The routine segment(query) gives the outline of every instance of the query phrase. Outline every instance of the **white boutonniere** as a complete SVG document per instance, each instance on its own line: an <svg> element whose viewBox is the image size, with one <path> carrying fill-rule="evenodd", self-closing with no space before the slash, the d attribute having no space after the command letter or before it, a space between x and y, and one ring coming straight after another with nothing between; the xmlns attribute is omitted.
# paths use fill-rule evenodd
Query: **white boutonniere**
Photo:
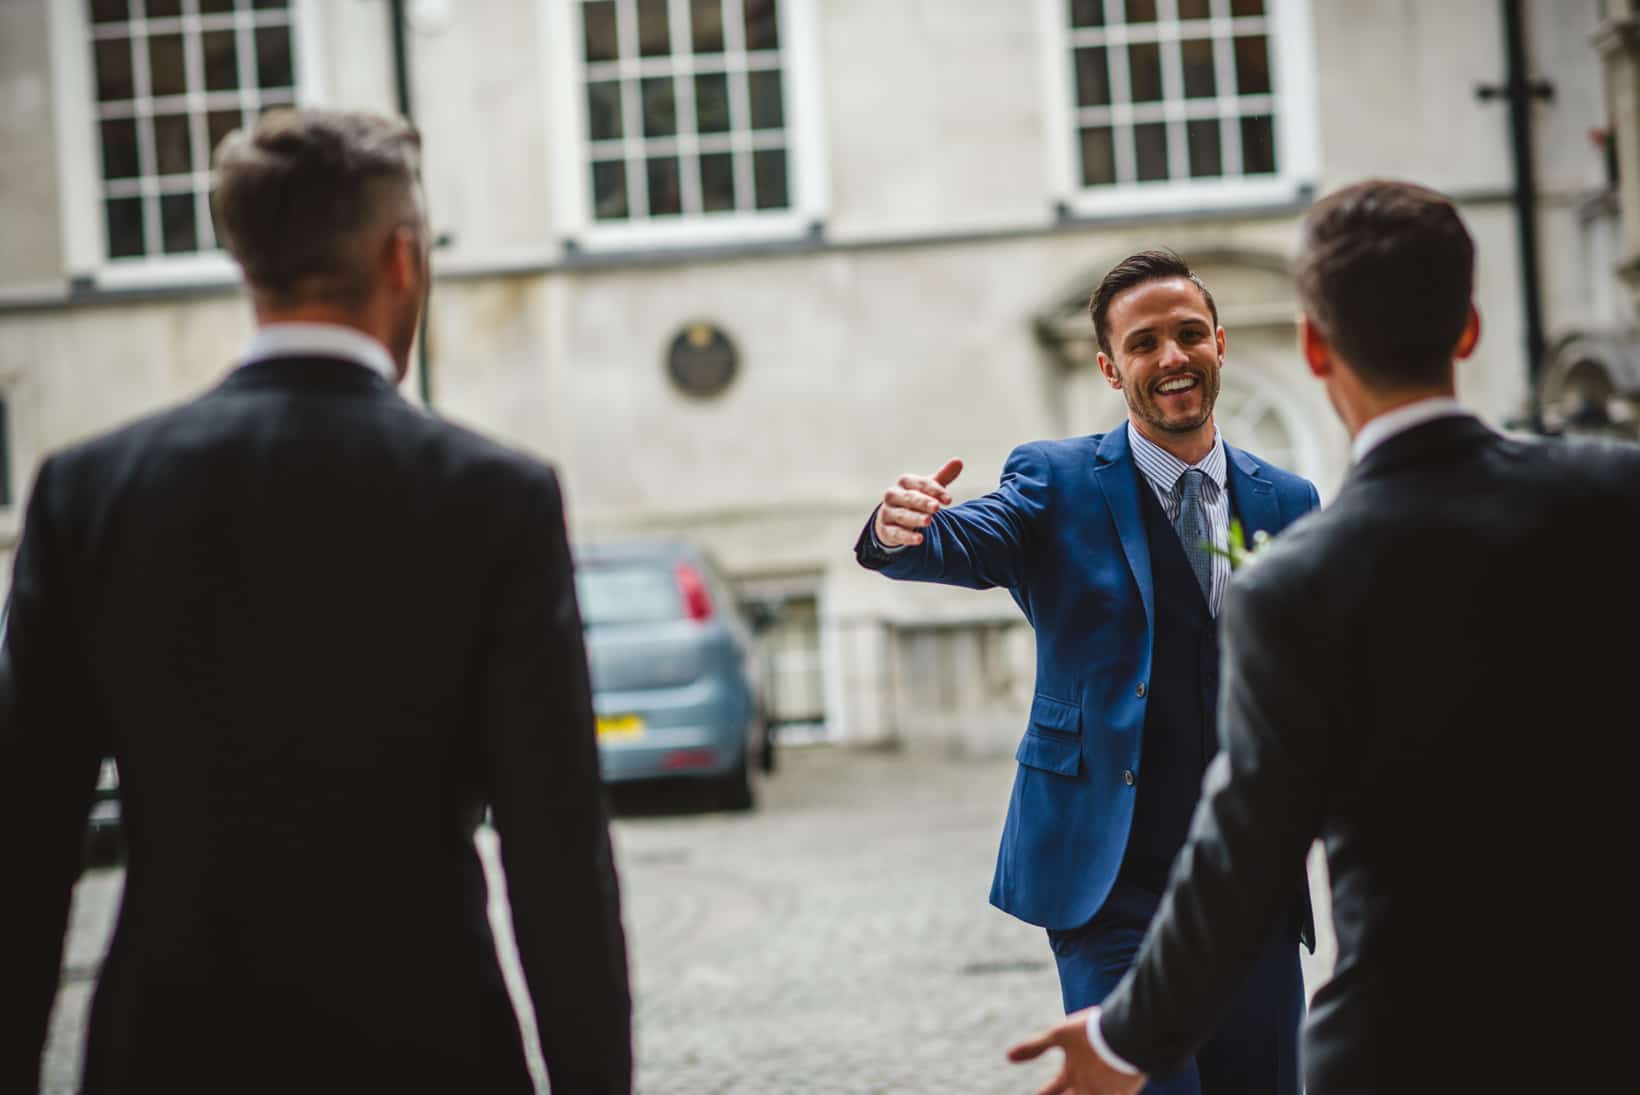
<svg viewBox="0 0 1640 1095"><path fill-rule="evenodd" d="M1210 542L1204 545L1212 554L1222 556L1229 559L1232 571L1236 571L1249 564L1259 555L1267 549L1273 539L1269 531L1261 530L1254 532L1250 545L1246 540L1243 527L1239 519L1232 519L1229 526L1228 537L1228 548L1221 548Z"/></svg>

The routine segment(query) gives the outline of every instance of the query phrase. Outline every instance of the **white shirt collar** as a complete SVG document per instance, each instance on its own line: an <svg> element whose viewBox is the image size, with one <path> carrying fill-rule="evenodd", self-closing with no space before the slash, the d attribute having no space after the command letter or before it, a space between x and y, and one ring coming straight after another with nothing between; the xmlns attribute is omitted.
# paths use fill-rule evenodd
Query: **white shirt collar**
<svg viewBox="0 0 1640 1095"><path fill-rule="evenodd" d="M1352 458L1357 464L1371 451L1392 437L1435 419L1453 416L1470 416L1468 412L1452 397L1438 396L1420 400L1395 409L1371 419L1360 428L1352 442Z"/></svg>
<svg viewBox="0 0 1640 1095"><path fill-rule="evenodd" d="M241 366L280 357L313 356L340 358L366 367L379 374L391 385L397 384L397 370L386 347L375 339L353 328L323 323L277 323L260 326L248 343L238 362Z"/></svg>
<svg viewBox="0 0 1640 1095"><path fill-rule="evenodd" d="M1161 493L1171 494L1183 473L1192 468L1200 469L1222 490L1226 486L1227 470L1227 459L1221 435L1215 423L1213 444L1207 455L1195 465L1188 464L1145 437L1129 420L1127 427L1130 446L1135 462Z"/></svg>

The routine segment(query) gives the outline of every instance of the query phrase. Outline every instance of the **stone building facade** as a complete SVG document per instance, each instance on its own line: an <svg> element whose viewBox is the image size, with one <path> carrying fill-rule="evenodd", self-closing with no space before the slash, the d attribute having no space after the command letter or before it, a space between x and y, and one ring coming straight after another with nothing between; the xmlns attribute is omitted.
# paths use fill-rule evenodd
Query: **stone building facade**
<svg viewBox="0 0 1640 1095"><path fill-rule="evenodd" d="M1503 108L1475 90L1505 80L1504 5L1488 0L65 0L0 0L0 393L4 446L0 541L10 553L34 469L48 451L214 384L250 329L232 267L211 243L208 154L219 135L270 107L294 103L396 110L405 94L424 136L430 213L440 234L424 362L404 392L560 465L576 538L685 535L709 547L745 597L777 609L766 637L780 718L842 743L913 742L982 753L1012 749L1031 695L1031 636L1007 595L892 584L856 568L850 549L875 500L894 475L964 458L959 497L992 487L1008 450L1025 440L1106 430L1122 420L1121 402L1098 381L1083 301L1109 264L1140 247L1171 245L1195 262L1219 299L1229 344L1220 419L1227 438L1316 479L1327 498L1347 471L1347 441L1295 354L1289 266L1298 216L1319 191L1371 174L1415 178L1457 197L1479 242L1483 347L1460 371L1461 396L1491 422L1513 429L1530 420L1534 391L1520 308L1522 277L1510 135ZM1614 125L1607 103L1626 102L1625 186L1636 185L1631 52L1610 70L1621 93L1610 97L1590 36L1615 19L1616 0L1527 0L1523 7L1530 76L1553 86L1532 108L1539 280L1550 333L1612 326L1590 286L1591 204L1609 191L1605 158L1588 133ZM1632 214L1621 243L1632 269L1638 240Z"/></svg>

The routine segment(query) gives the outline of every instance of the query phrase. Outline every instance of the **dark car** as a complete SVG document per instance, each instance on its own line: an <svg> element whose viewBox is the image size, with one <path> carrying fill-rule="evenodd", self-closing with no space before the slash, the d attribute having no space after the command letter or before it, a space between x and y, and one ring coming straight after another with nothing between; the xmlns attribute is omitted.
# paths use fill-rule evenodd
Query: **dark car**
<svg viewBox="0 0 1640 1095"><path fill-rule="evenodd" d="M751 768L767 765L769 741L752 629L711 560L697 547L678 541L631 541L580 546L576 552L576 582L591 671L602 769L606 783L662 779L701 781L725 809L747 809L753 805Z"/></svg>

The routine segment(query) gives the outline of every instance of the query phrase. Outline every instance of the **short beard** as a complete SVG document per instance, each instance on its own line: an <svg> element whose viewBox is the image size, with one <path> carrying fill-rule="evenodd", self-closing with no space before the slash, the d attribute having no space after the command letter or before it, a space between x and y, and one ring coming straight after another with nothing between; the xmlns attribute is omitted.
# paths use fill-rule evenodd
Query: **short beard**
<svg viewBox="0 0 1640 1095"><path fill-rule="evenodd" d="M1167 433L1190 433L1200 428L1211 420L1221 386L1219 367L1196 375L1202 391L1201 414L1195 419L1184 422L1170 421L1163 416L1152 393L1143 393L1128 385L1118 369L1117 376L1129 411L1154 428Z"/></svg>

